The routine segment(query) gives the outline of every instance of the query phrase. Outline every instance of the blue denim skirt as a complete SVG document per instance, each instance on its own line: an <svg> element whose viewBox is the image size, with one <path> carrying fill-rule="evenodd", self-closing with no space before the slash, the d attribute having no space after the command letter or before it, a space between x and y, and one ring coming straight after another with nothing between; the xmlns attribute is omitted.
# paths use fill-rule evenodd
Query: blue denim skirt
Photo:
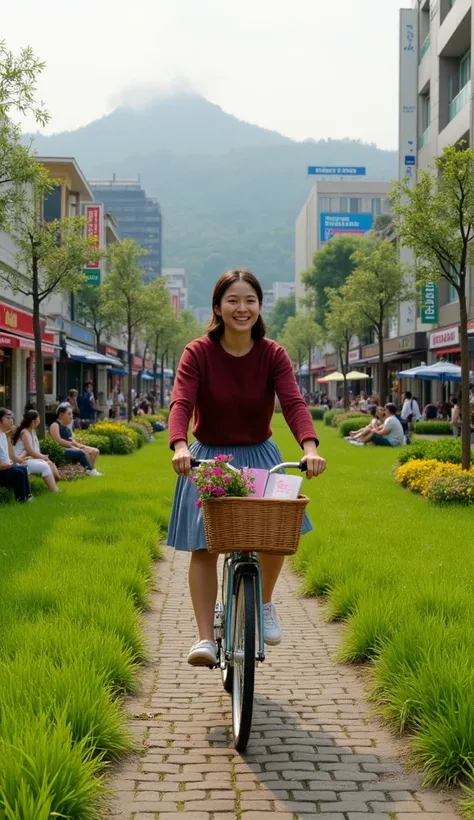
<svg viewBox="0 0 474 820"><path fill-rule="evenodd" d="M201 509L196 507L197 493L195 486L185 476L179 476L176 485L170 519L167 544L178 550L190 552L201 549L206 549L206 543ZM265 469L270 469L283 461L280 451L274 442L270 439L262 443L253 445L224 446L204 445L195 440L190 447L190 451L195 459L200 460L210 459L222 453L233 455L232 465L238 468L247 467ZM302 529L302 535L313 530L309 517L305 514Z"/></svg>

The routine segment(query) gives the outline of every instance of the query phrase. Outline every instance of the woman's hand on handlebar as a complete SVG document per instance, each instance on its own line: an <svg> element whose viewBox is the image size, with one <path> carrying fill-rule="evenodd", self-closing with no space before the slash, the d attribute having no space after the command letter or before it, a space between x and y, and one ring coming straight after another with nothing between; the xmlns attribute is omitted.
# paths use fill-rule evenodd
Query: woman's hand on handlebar
<svg viewBox="0 0 474 820"><path fill-rule="evenodd" d="M307 469L305 474L308 479L321 475L326 469L326 463L325 459L318 455L316 442L312 441L303 441L303 446L305 453L301 459L301 463L306 465Z"/></svg>
<svg viewBox="0 0 474 820"><path fill-rule="evenodd" d="M188 476L191 470L191 464L192 456L185 441L180 441L175 443L172 464L174 471L179 475L183 475Z"/></svg>

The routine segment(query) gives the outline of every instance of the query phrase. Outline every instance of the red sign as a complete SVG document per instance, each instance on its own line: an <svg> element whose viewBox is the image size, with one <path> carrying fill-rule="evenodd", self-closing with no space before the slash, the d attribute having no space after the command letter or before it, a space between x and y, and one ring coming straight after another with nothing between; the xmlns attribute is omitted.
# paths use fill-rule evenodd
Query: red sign
<svg viewBox="0 0 474 820"><path fill-rule="evenodd" d="M101 205L85 205L86 229L86 236L89 237L94 236L97 240L97 247L100 248L101 244ZM84 269L91 270L99 269L100 265L99 260L87 264Z"/></svg>
<svg viewBox="0 0 474 820"><path fill-rule="evenodd" d="M105 348L105 354L117 357L119 356L119 351L113 347L107 346Z"/></svg>
<svg viewBox="0 0 474 820"><path fill-rule="evenodd" d="M434 349L443 347L447 347L459 345L459 326L454 326L430 333L430 341L429 345L430 349Z"/></svg>
<svg viewBox="0 0 474 820"><path fill-rule="evenodd" d="M19 339L17 339L13 337L1 334L0 335L0 347L15 347L19 346Z"/></svg>

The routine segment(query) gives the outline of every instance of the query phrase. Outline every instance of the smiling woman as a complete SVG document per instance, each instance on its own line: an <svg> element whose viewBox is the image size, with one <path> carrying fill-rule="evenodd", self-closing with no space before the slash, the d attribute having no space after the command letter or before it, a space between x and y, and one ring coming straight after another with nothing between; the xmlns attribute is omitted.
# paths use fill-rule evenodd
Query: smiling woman
<svg viewBox="0 0 474 820"><path fill-rule="evenodd" d="M192 458L204 461L221 453L232 454L233 466L269 469L283 461L278 448L271 438L271 422L276 392L286 421L304 454L301 459L306 465L308 479L318 475L325 470L325 461L317 453L317 439L309 412L297 386L292 365L284 349L265 337L266 328L261 315L263 296L261 285L251 272L237 269L225 272L215 285L212 301L213 314L206 337L192 342L184 352L177 372L170 409L169 425L170 447L174 450L173 467L179 478L176 487L167 544L192 553L189 576L190 588L200 639L192 648L187 661L193 665L213 665L216 661L213 620L217 589L216 556L207 551L201 510L196 506L197 496L194 485L188 480ZM283 564L283 556L261 555L265 640L266 644L278 644L281 639L281 632L272 599L272 593ZM193 432L197 440L188 448L187 435L192 414L194 418ZM301 532L308 532L312 526L306 517Z"/></svg>

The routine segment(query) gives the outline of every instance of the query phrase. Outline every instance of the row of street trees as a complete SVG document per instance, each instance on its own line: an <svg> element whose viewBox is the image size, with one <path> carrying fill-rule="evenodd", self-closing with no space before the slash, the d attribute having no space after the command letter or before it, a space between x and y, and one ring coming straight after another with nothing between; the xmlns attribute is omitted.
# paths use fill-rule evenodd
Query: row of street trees
<svg viewBox="0 0 474 820"><path fill-rule="evenodd" d="M37 78L44 68L29 49L24 49L17 58L0 42L0 231L8 231L17 249L14 268L0 266L0 278L16 293L20 293L31 301L33 313L36 370L38 374L36 402L43 432L45 413L44 389L42 380L43 364L40 315L45 302L53 293L72 293L78 295L78 315L94 329L98 342L111 333L123 333L126 339L129 373L132 373L133 348L136 342L143 352L143 363L150 353L154 363L154 391L161 372L161 405L164 399L163 372L168 359L174 364L186 344L203 331L190 312L183 311L178 319L173 312L164 282L160 279L145 287L142 280L143 272L137 260L147 252L130 239L118 242L107 251L105 262L107 275L102 286L94 288L87 285L84 268L105 254L97 249L95 237L85 237L85 219L81 217L68 217L50 222L44 220L44 201L60 182L51 178L46 170L35 158L30 146L22 145L20 127L13 122L12 115L33 113L38 124L45 124L49 117L43 105L37 106L34 102ZM131 379L129 379L128 408L131 413Z"/></svg>
<svg viewBox="0 0 474 820"><path fill-rule="evenodd" d="M397 241L393 242L383 238L381 231L375 230L363 238L353 237L334 238L315 254L312 267L302 276L308 294L305 300L306 312L288 320L279 338L298 367L305 361L311 363L311 347L331 343L337 352L343 374L349 371L349 351L352 337L374 333L379 349L379 392L382 403L387 397L387 379L384 361L384 344L390 320L396 316L400 302L416 299L423 284L444 279L454 288L458 297L460 316L461 362L462 463L464 470L470 467L470 431L471 411L469 397L470 387L468 317L468 268L474 264L474 150L461 145L446 147L431 169L419 173L417 182L413 187L407 180L394 184L392 199ZM411 249L415 262L411 268L402 267L399 261L398 244ZM348 403L347 388L344 384L345 407Z"/></svg>

